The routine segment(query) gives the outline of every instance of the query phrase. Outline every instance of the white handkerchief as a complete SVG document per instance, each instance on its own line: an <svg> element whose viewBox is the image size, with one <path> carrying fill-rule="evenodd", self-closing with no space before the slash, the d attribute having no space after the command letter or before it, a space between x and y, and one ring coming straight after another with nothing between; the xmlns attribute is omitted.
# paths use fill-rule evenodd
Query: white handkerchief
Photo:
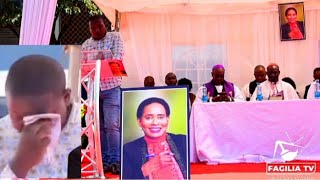
<svg viewBox="0 0 320 180"><path fill-rule="evenodd" d="M58 143L60 134L61 132L61 116L58 114L48 113L46 114L38 114L29 116L25 116L23 119L24 125L26 126L34 123L41 119L52 119L54 123L50 136L51 136L51 141L47 149L47 151L46 155L44 159L46 163L50 163L50 165L53 161L53 153L55 148Z"/></svg>

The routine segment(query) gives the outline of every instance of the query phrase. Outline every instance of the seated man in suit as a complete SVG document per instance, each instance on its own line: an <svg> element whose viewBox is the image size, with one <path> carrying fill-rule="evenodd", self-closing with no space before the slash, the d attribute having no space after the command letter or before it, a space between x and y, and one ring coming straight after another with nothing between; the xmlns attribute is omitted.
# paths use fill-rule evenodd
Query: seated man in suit
<svg viewBox="0 0 320 180"><path fill-rule="evenodd" d="M279 99L286 100L299 99L299 96L298 96L296 91L295 90L290 84L283 81L279 79L280 72L278 64L272 63L267 67L267 72L268 80L261 83L262 95L264 100L269 99L269 100L276 99L281 100ZM256 89L253 94L251 98L251 101L256 101L257 95L257 89Z"/></svg>
<svg viewBox="0 0 320 180"><path fill-rule="evenodd" d="M232 83L227 81L224 79L225 69L223 65L217 64L219 65L215 65L212 69L211 76L212 74L212 80L204 85L207 89L209 96L209 100L213 102L217 102L226 101L226 102L231 101L244 101L244 99L241 92L239 88ZM201 102L202 93L201 88L200 88L197 93L196 102Z"/></svg>
<svg viewBox="0 0 320 180"><path fill-rule="evenodd" d="M318 80L320 81L320 67L319 67L315 69L314 72L314 80L309 86L309 88L307 94L307 99L315 99L316 83L315 85L317 79Z"/></svg>
<svg viewBox="0 0 320 180"><path fill-rule="evenodd" d="M318 67L314 69L313 73L314 81L317 79L320 79L320 67ZM308 89L309 91L310 85L310 84L305 87L304 99L307 99Z"/></svg>
<svg viewBox="0 0 320 180"><path fill-rule="evenodd" d="M245 99L246 97L246 101L250 101L250 99L252 95L255 90L258 83L261 83L265 81L266 79L266 70L264 66L263 65L259 65L255 67L254 72L255 80L245 85L242 89L242 93L244 97Z"/></svg>

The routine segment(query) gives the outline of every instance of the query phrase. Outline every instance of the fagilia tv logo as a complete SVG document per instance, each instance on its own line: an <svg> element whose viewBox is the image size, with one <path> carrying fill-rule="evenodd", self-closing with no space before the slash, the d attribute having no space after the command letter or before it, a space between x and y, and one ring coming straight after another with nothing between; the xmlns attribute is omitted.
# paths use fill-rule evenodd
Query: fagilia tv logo
<svg viewBox="0 0 320 180"><path fill-rule="evenodd" d="M304 147L298 144L298 142L304 137L301 137L297 140L294 142L292 142L288 135L287 131L286 134L289 140L289 142L281 141L276 141L275 143L273 159L277 159L280 158L287 162L283 163L271 163L267 164L266 168L266 172L269 174L311 174L315 173L316 169L316 163L293 162L289 162L294 160L302 150Z"/></svg>

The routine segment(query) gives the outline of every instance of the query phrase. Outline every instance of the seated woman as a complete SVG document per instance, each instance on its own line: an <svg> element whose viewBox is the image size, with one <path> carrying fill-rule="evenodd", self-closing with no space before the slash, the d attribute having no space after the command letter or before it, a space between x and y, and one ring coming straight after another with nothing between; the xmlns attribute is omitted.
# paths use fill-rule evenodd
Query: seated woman
<svg viewBox="0 0 320 180"><path fill-rule="evenodd" d="M122 175L122 179L187 179L187 154L186 141L187 139L185 135L175 135L167 132L170 119L170 108L167 102L160 98L152 97L141 102L137 110L137 122L138 124L144 132L145 136L124 145L123 150Z"/></svg>

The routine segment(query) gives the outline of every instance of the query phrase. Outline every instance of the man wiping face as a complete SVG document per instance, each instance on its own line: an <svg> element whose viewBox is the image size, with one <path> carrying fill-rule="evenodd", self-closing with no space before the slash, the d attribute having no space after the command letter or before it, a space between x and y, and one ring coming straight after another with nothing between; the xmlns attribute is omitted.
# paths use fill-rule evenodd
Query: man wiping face
<svg viewBox="0 0 320 180"><path fill-rule="evenodd" d="M65 88L66 86L66 82L64 70L58 62L49 57L41 55L29 55L21 58L13 64L9 70L6 82L6 95L8 99L8 109L12 122L13 127L20 132L24 129L23 117L38 114L51 113L60 114L61 118L62 127L66 124L68 111L71 107L70 98L70 90Z"/></svg>

